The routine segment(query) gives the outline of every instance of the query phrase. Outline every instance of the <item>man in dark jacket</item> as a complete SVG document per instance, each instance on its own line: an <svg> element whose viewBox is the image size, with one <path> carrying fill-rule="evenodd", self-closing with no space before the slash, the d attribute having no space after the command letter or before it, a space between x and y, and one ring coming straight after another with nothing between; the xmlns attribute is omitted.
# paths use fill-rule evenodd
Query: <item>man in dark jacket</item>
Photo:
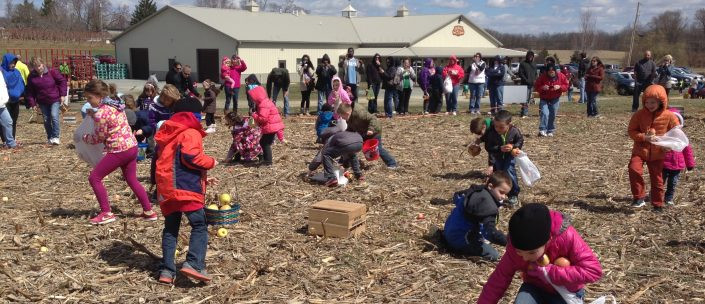
<svg viewBox="0 0 705 304"><path fill-rule="evenodd" d="M200 97L200 93L198 93L197 88L197 84L193 79L191 73L191 68L189 65L185 65L182 70L180 76L181 87L178 87L181 93L185 97L189 96L196 97Z"/></svg>
<svg viewBox="0 0 705 304"><path fill-rule="evenodd" d="M524 61L520 63L518 71L518 75L521 81L521 84L527 86L527 92L526 103L523 103L520 114L521 117L526 117L528 114L528 104L532 97L534 83L537 77L537 68L535 63L533 62L535 55L533 51L528 51Z"/></svg>
<svg viewBox="0 0 705 304"><path fill-rule="evenodd" d="M394 101L398 99L398 91L397 87L401 80L401 72L397 67L395 63L395 58L391 56L386 58L387 67L382 76L383 84L382 86L385 91L384 100L384 104L385 114L388 118L392 117L395 110L395 105Z"/></svg>
<svg viewBox="0 0 705 304"><path fill-rule="evenodd" d="M320 113L322 105L327 101L328 96L332 90L332 79L337 73L337 71L333 65L331 65L330 57L325 53L322 58L322 62L317 68L315 73L317 77L316 88L318 92L318 110Z"/></svg>
<svg viewBox="0 0 705 304"><path fill-rule="evenodd" d="M180 75L182 71L182 66L179 62L175 62L171 68L167 73L165 79L165 80L167 84L171 84L177 87L177 88L181 88L181 79Z"/></svg>
<svg viewBox="0 0 705 304"><path fill-rule="evenodd" d="M578 73L579 83L580 97L578 103L583 103L587 101L587 96L585 88L586 83L585 76L590 66L590 61L587 57L586 53L584 52L580 53L581 58L578 63Z"/></svg>
<svg viewBox="0 0 705 304"><path fill-rule="evenodd" d="M368 88L372 88L372 92L374 95L374 99L370 99L368 95L368 111L373 114L377 112L377 100L380 88L382 81L382 75L384 74L384 70L381 66L381 57L378 53L374 55L371 61L367 66L365 70Z"/></svg>
<svg viewBox="0 0 705 304"><path fill-rule="evenodd" d="M284 117L288 116L289 112L289 94L290 78L288 69L284 67L283 63L279 63L279 67L272 69L268 76L266 85L267 93L271 100L276 104L277 98L280 91L283 91L283 95L284 103L283 107Z"/></svg>
<svg viewBox="0 0 705 304"><path fill-rule="evenodd" d="M339 75L343 82L345 86L349 86L352 92L352 96L350 96L353 106L353 108L357 100L358 94L358 85L361 81L361 77L364 73L365 66L363 61L359 59L354 57L354 48L348 48L346 56L344 60L339 62Z"/></svg>
<svg viewBox="0 0 705 304"><path fill-rule="evenodd" d="M657 76L656 71L656 64L652 60L652 56L651 51L647 50L644 54L644 58L635 63L634 66L635 80L633 97L632 112L636 112L639 108L640 100L639 98L642 91L647 87L652 84L654 80Z"/></svg>

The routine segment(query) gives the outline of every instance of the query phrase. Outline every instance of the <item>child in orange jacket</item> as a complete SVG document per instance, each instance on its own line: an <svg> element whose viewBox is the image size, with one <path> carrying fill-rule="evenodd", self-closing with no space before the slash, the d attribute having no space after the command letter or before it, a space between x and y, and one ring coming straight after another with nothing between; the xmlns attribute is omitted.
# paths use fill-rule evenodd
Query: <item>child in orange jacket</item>
<svg viewBox="0 0 705 304"><path fill-rule="evenodd" d="M206 172L217 165L217 161L204 153L202 138L207 135L202 129L200 122L192 112L180 112L175 114L161 126L154 139L157 143L156 180L159 205L165 218L165 224L162 235L162 249L163 259L159 279L161 283L172 284L176 271L174 260L182 213L188 218L191 228L191 233L187 257L180 271L183 275L199 281L206 282L211 280L205 269L205 261L208 239L206 218L204 209L206 185L218 181L207 178Z"/></svg>
<svg viewBox="0 0 705 304"><path fill-rule="evenodd" d="M656 136L661 136L679 124L677 117L668 110L668 98L664 88L658 84L647 87L642 96L643 108L635 113L631 118L628 128L629 135L634 141L629 167L629 176L633 198L632 207L639 208L645 206L645 186L643 176L643 163L647 164L651 181L651 203L655 212L662 212L664 204L664 186L662 174L666 149L651 143L658 140Z"/></svg>

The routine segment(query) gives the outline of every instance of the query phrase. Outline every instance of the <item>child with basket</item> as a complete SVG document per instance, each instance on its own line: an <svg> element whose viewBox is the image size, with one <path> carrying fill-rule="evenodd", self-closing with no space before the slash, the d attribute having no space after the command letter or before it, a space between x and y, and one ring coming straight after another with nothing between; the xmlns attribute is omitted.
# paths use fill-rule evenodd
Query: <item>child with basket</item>
<svg viewBox="0 0 705 304"><path fill-rule="evenodd" d="M181 268L180 273L192 279L208 283L212 278L206 272L205 261L208 239L206 216L204 208L205 201L206 185L218 183L214 178L207 178L206 172L216 166L218 162L213 158L204 153L202 139L207 134L203 131L200 121L193 112L178 112L162 125L155 137L158 147L156 165L156 181L159 205L165 218L165 224L162 235L162 250L163 258L159 278L159 283L172 284L176 273L176 268L174 260L182 214L186 216L192 229L189 244L189 250L186 260Z"/></svg>

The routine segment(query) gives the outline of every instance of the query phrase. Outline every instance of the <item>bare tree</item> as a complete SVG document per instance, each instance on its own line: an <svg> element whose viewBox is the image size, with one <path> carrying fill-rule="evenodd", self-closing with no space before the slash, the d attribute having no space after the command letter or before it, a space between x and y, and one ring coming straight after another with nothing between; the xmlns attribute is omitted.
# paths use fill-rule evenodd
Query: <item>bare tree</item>
<svg viewBox="0 0 705 304"><path fill-rule="evenodd" d="M697 10L694 16L695 17L695 21L697 25L703 32L704 35L705 33L705 8L702 8Z"/></svg>
<svg viewBox="0 0 705 304"><path fill-rule="evenodd" d="M680 42L684 35L687 25L687 19L682 15L681 11L667 11L656 16L649 22L649 26L654 34L669 44L674 44Z"/></svg>
<svg viewBox="0 0 705 304"><path fill-rule="evenodd" d="M580 17L580 23L581 37L580 46L581 50L587 51L592 49L595 43L596 33L596 17L591 10L587 9L582 11Z"/></svg>
<svg viewBox="0 0 705 304"><path fill-rule="evenodd" d="M12 15L12 11L14 6L12 0L5 0L5 17L9 19Z"/></svg>

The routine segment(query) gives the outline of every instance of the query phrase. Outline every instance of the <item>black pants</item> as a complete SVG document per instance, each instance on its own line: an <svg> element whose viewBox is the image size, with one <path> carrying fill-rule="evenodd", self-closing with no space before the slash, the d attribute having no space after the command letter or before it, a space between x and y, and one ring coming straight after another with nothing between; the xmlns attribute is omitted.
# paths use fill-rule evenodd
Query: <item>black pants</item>
<svg viewBox="0 0 705 304"><path fill-rule="evenodd" d="M411 95L412 90L413 89L409 88L407 89L403 89L402 94L400 105L400 113L404 114L408 113L409 103Z"/></svg>
<svg viewBox="0 0 705 304"><path fill-rule="evenodd" d="M302 100L301 103L301 107L303 113L304 109L306 110L304 111L308 111L310 103L310 100L311 90L307 90L309 91L301 91Z"/></svg>
<svg viewBox="0 0 705 304"><path fill-rule="evenodd" d="M443 95L440 90L431 89L430 95L428 109L430 113L438 113L440 110L442 106L442 97Z"/></svg>
<svg viewBox="0 0 705 304"><path fill-rule="evenodd" d="M210 126L210 125L215 123L214 113L206 113L206 117L205 118L206 122L206 126Z"/></svg>
<svg viewBox="0 0 705 304"><path fill-rule="evenodd" d="M260 140L260 145L263 151L263 156L262 163L265 165L271 165L272 163L272 147L271 147L274 141L276 134L277 133L272 133L270 134L263 134Z"/></svg>
<svg viewBox="0 0 705 304"><path fill-rule="evenodd" d="M352 107L354 107L358 97L358 85L356 84L345 84L351 88L352 95L351 98L352 103Z"/></svg>

